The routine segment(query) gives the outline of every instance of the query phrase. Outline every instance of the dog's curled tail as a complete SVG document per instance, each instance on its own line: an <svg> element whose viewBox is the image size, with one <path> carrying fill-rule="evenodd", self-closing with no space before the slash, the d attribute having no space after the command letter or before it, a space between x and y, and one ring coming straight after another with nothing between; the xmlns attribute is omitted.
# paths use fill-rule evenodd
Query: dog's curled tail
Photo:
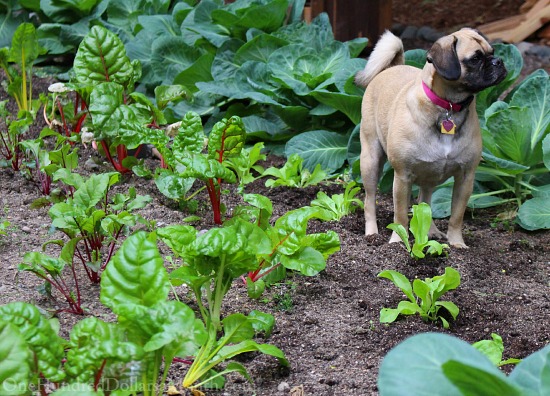
<svg viewBox="0 0 550 396"><path fill-rule="evenodd" d="M380 38L370 56L364 70L358 72L355 77L355 84L362 87L366 87L375 76L384 70L390 67L404 64L404 50L402 40L389 31L386 31Z"/></svg>

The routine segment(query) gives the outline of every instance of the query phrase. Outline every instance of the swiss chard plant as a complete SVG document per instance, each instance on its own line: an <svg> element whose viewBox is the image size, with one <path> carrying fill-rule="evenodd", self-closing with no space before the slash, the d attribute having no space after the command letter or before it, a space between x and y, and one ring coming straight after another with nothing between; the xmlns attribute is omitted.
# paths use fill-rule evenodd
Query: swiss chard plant
<svg viewBox="0 0 550 396"><path fill-rule="evenodd" d="M323 208L307 206L290 211L278 218L275 222L271 221L273 211L271 201L266 197L255 194L246 194L242 197L249 205L237 207L234 212L234 218L252 222L265 231L270 241L270 250L268 254L258 255L256 267L249 271L243 278L247 285L249 297L259 298L265 289L265 285L277 282L285 278L288 270L296 271L306 276L315 276L326 267L326 261L329 256L340 249L340 241L338 236L333 230L321 233L307 233L308 222L313 219L329 220L330 216Z"/></svg>
<svg viewBox="0 0 550 396"><path fill-rule="evenodd" d="M137 195L135 189L131 188L127 194L117 193L110 194L111 187L118 182L120 174L115 172L93 175L88 180L76 180L78 184L73 196L52 206L49 212L53 227L65 234L74 246L75 259L81 263L90 281L99 283L101 271L105 268L114 253L118 243L130 233L130 229L139 223L147 224L146 220L133 212L146 206L152 199L148 196ZM74 179L73 175L68 175L68 179Z"/></svg>
<svg viewBox="0 0 550 396"><path fill-rule="evenodd" d="M443 307L455 320L459 312L459 308L453 302L439 300L448 291L456 289L460 284L460 274L451 267L447 267L444 274L423 280L419 279L415 279L412 284L405 276L398 272L393 270L387 270L383 271L376 276L388 279L403 292L408 299L400 302L397 308L383 308L380 313L380 323L391 323L395 321L399 315L414 315L419 314L423 320L435 322L439 320L442 322L444 328L449 328L449 321L443 317L440 311Z"/></svg>
<svg viewBox="0 0 550 396"><path fill-rule="evenodd" d="M550 385L547 380L548 362L550 358L550 346L546 346L522 360L508 376L499 369L482 353L468 343L448 334L426 333L412 336L394 347L385 357L382 362L378 379L378 387L381 396L408 394L442 394L451 396L470 395L485 395L489 396L508 395L512 396L529 395L544 395L550 392Z"/></svg>
<svg viewBox="0 0 550 396"><path fill-rule="evenodd" d="M7 101L0 102L0 117L2 117L5 123L0 128L0 155L4 158L0 161L0 165L5 166L9 166L16 171L20 170L25 156L21 143L24 139L25 134L28 130L33 121L31 113L23 111L18 119L14 119L10 114L6 107Z"/></svg>
<svg viewBox="0 0 550 396"><path fill-rule="evenodd" d="M206 338L204 326L191 309L180 301L168 301L170 284L168 275L157 247L155 234L137 232L125 241L106 270L102 280L100 301L116 314L116 321L106 322L94 317L85 318L74 325L67 341L58 336L59 324L55 319L47 319L34 305L18 302L0 306L0 354L3 358L0 364L0 394L27 395L33 390L41 395L54 394L88 394L93 395L116 394L139 394L155 396L164 394L166 377L171 364L176 358L184 359L195 354Z"/></svg>
<svg viewBox="0 0 550 396"><path fill-rule="evenodd" d="M217 122L213 127L208 137L206 147L204 143L206 139L200 117L197 113L189 112L184 117L173 139L172 143L168 145L168 137L161 135L155 139L150 140L160 152L167 167L158 171L155 176L157 186L162 193L170 198L177 199L190 199L185 197L196 179L203 181L209 197L215 224L222 224L222 217L224 209L221 199L223 182L236 183L236 174L230 169L235 167L235 163L229 165L228 161L242 158L241 154L246 138L246 134L241 119L236 116ZM241 163L239 171L242 177L246 177L244 170L245 165L253 166L249 159L247 163Z"/></svg>
<svg viewBox="0 0 550 396"><path fill-rule="evenodd" d="M327 173L322 169L320 164L316 165L312 172L303 166L303 158L296 154L291 154L288 158L285 164L281 168L271 167L264 171L263 176L271 176L274 178L266 180L265 187L276 187L280 186L293 187L305 187L313 185L316 185L327 178Z"/></svg>
<svg viewBox="0 0 550 396"><path fill-rule="evenodd" d="M407 250L414 259L423 259L427 254L437 256L442 255L448 248L448 244L442 244L434 240L429 240L429 231L432 221L432 214L430 206L423 202L417 205L413 205L413 214L409 228L414 237L414 244L411 246L407 232L403 225L396 223L391 223L386 227L397 233L403 242Z"/></svg>
<svg viewBox="0 0 550 396"><path fill-rule="evenodd" d="M240 313L232 314L222 318L222 303L234 280L256 268L258 255L268 255L271 251L271 244L268 236L259 226L240 219L235 219L231 224L209 230L205 233L199 233L191 226L169 226L157 230L159 237L183 260L183 265L169 274L174 285L186 284L194 294L206 329L207 339L195 355L183 381L183 387L192 390L201 387L223 388L225 373L238 372L249 378L245 368L239 362L231 361L220 372L219 365L242 353L255 351L276 357L283 366L288 364L283 352L274 346L256 342L253 338L257 331L270 331L274 320L266 320L270 315L255 312L247 316Z"/></svg>
<svg viewBox="0 0 550 396"><path fill-rule="evenodd" d="M38 56L45 51L39 45L36 30L33 24L29 23L21 23L13 34L11 47L7 48L0 48L0 67L4 70L7 80L7 91L15 100L20 111L29 112L35 116L40 106L40 100L33 98L32 82L33 72L33 65Z"/></svg>

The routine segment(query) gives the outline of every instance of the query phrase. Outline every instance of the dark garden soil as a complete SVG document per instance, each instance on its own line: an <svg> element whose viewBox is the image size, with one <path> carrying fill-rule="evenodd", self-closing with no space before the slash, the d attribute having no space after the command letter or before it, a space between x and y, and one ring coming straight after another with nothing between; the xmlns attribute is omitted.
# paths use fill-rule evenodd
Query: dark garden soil
<svg viewBox="0 0 550 396"><path fill-rule="evenodd" d="M276 317L276 328L268 342L282 348L290 362L290 368L280 368L273 358L252 354L240 359L254 380L252 385L237 376L230 376L225 390L208 394L241 395L376 395L378 368L382 359L391 348L410 335L432 331L449 333L471 343L491 337L491 333L498 333L504 339L505 357L523 358L546 345L550 339L550 231L526 232L501 216L508 208L468 211L465 217L465 240L470 248L466 250L452 249L448 257L414 261L400 244L387 244L391 232L384 227L392 222L393 212L391 196L379 196L378 216L380 236L364 237L363 211L358 211L339 222L324 223L313 220L309 232L333 230L340 236L342 250L329 258L327 268L316 277L290 276L287 281L269 288L259 301L250 300L241 282L236 282L225 303L224 312L248 312L255 309L271 313ZM59 233L51 232L47 208L31 210L29 205L40 196L37 187L19 173L3 168L0 172L0 201L3 211L0 215L12 224L8 235L0 238L0 304L15 301L31 302L49 311L64 308L63 299L52 300L42 296L37 289L40 282L31 273L18 273L17 268L25 252L40 251L44 241L61 237ZM385 269L395 269L411 279L440 275L448 265L460 271L463 284L444 297L458 304L460 314L447 331L440 324L424 323L418 316L403 318L390 325L379 324L379 312L382 307L395 307L405 296L388 281L375 276ZM514 14L522 1L479 0L458 2L440 1L399 1L394 1L397 21L404 23L428 25L441 29L489 21ZM181 223L190 213L178 210L175 204L160 194L153 181L128 175L115 188L123 192L134 185L140 195L149 194L154 201L140 213L160 226ZM342 192L342 184L332 183L303 189L267 188L261 178L247 187L246 192L263 194L272 199L276 216L310 203L321 189L329 195ZM85 286L83 299L88 313L109 321L113 315L98 302L99 286ZM207 205L207 193L201 193L198 215L205 217L197 228L211 228L213 224ZM81 318L67 313L58 313L62 336L66 337L72 325ZM88 166L95 153L91 148L80 147L81 173L89 174ZM179 390L186 366L178 362L171 368L170 379ZM240 201L235 193L224 197L229 212ZM182 301L191 302L189 291L182 287L175 289ZM34 92L45 92L50 81L36 80ZM265 166L282 165L282 158L269 157ZM525 65L549 67L542 60L531 59ZM101 162L96 172L112 171L107 164ZM447 228L447 219L436 221L442 230ZM41 128L32 129L28 137L34 137ZM147 160L150 167L159 165L155 160ZM5 92L0 90L0 100L5 99ZM452 12L444 11L444 6L452 7ZM431 11L422 13L423 7L428 7ZM411 17L408 23L403 14Z"/></svg>

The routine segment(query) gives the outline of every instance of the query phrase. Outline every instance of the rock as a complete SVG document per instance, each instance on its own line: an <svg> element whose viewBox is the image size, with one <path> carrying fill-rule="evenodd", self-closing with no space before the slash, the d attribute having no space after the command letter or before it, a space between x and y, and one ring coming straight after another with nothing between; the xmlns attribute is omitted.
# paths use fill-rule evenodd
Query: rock
<svg viewBox="0 0 550 396"><path fill-rule="evenodd" d="M420 28L419 28L416 35L416 38L430 42L434 42L445 35L445 34L438 31L428 26L424 26Z"/></svg>
<svg viewBox="0 0 550 396"><path fill-rule="evenodd" d="M286 382L281 382L277 387L278 391L281 392L286 392L290 390L290 385Z"/></svg>
<svg viewBox="0 0 550 396"><path fill-rule="evenodd" d="M84 163L83 167L87 170L92 171L98 170L99 169L99 165L91 158L90 158Z"/></svg>
<svg viewBox="0 0 550 396"><path fill-rule="evenodd" d="M415 39L417 36L418 28L417 28L413 26L407 26L403 31L401 35L401 39L408 40L406 39L410 40Z"/></svg>
<svg viewBox="0 0 550 396"><path fill-rule="evenodd" d="M28 234L31 233L31 229L29 227L25 226L24 226L20 229L24 232Z"/></svg>

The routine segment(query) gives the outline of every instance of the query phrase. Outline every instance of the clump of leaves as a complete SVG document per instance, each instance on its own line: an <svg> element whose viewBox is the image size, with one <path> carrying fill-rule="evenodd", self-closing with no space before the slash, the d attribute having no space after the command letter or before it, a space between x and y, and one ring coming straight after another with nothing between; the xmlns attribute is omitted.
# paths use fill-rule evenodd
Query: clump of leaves
<svg viewBox="0 0 550 396"><path fill-rule="evenodd" d="M322 191L317 192L317 198L311 202L311 206L315 207L317 206L326 210L331 216L330 220L339 221L344 217L354 212L358 208L363 208L363 201L354 197L362 190L354 181L348 183L343 194L334 194L330 197Z"/></svg>
<svg viewBox="0 0 550 396"><path fill-rule="evenodd" d="M12 169L16 171L20 170L24 157L24 152L21 146L24 135L28 130L30 126L33 122L33 118L31 112L21 111L17 119L13 119L6 107L7 101L2 101L0 104L0 117L5 121L6 129L0 129L0 154L4 159L4 161L0 161L0 165L5 166L11 166Z"/></svg>
<svg viewBox="0 0 550 396"><path fill-rule="evenodd" d="M0 48L0 66L5 72L7 79L7 87L6 91L14 98L20 111L28 112L35 115L40 105L40 100L33 100L32 89L33 63L45 50L39 46L36 30L33 24L29 23L22 23L16 30L12 38L12 44L10 48Z"/></svg>
<svg viewBox="0 0 550 396"><path fill-rule="evenodd" d="M10 225L10 222L6 220L2 221L0 221L0 236L5 236L7 235L7 231Z"/></svg>
<svg viewBox="0 0 550 396"><path fill-rule="evenodd" d="M414 243L411 248L408 238L408 234L403 225L396 223L391 223L386 227L397 233L403 242L407 250L414 259L423 259L427 254L435 256L442 255L448 248L448 244L442 244L434 240L430 240L428 235L432 220L432 215L430 206L426 203L423 202L417 205L413 205L413 216L410 222L410 226L409 228L414 237ZM424 252L427 247L426 253Z"/></svg>
<svg viewBox="0 0 550 396"><path fill-rule="evenodd" d="M491 335L492 340L482 340L475 342L472 346L484 354L495 366L500 367L509 364L517 364L521 362L521 359L511 358L503 360L504 346L502 338L499 334L493 333Z"/></svg>
<svg viewBox="0 0 550 396"><path fill-rule="evenodd" d="M223 387L225 374L232 372L239 372L249 379L246 369L239 363L233 361L228 364L223 371L215 371L220 364L242 353L255 351L274 356L284 365L288 363L282 351L271 345L258 343L252 339L257 331L270 332L274 319L269 315L255 311L248 316L238 313L229 315L222 319L222 303L234 280L257 267L257 257L271 253L271 243L267 234L258 226L240 219L236 219L229 224L200 234L191 226L170 226L159 229L157 233L183 261L183 265L171 273L172 283L176 285L186 284L193 292L206 328L207 336L206 341L196 355L183 381L183 387L193 389L201 387Z"/></svg>
<svg viewBox="0 0 550 396"><path fill-rule="evenodd" d="M460 274L451 267L447 267L444 274L423 280L417 279L414 280L412 286L409 280L402 274L393 270L386 270L376 275L380 278L386 278L393 282L407 297L409 301L401 301L396 308L383 308L380 313L380 323L391 323L395 321L399 315L412 315L419 314L423 320L435 322L439 319L442 323L444 328L449 328L449 323L440 313L440 309L444 308L455 320L459 312L459 308L452 301L440 301L441 296L449 291L457 288L460 284Z"/></svg>
<svg viewBox="0 0 550 396"><path fill-rule="evenodd" d="M482 353L470 344L451 335L436 333L425 333L412 336L399 344L388 353L381 363L378 385L380 396L433 394L436 386L436 393L443 395L501 395L512 396L549 394L550 386L547 373L550 356L550 346L546 346L523 359L508 376Z"/></svg>
<svg viewBox="0 0 550 396"><path fill-rule="evenodd" d="M327 173L323 171L320 164L317 165L312 172L303 166L303 158L296 154L291 154L288 158L285 164L281 168L271 167L264 171L263 176L273 176L274 178L266 181L266 187L275 187L279 186L294 187L305 187L313 185L316 185L327 178Z"/></svg>

